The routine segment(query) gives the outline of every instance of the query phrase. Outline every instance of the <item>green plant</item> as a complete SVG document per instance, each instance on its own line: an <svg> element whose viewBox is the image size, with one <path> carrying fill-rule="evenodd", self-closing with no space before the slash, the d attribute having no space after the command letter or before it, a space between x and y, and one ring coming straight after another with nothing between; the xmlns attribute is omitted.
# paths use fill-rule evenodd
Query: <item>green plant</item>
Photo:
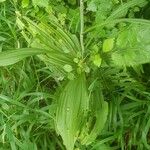
<svg viewBox="0 0 150 150"><path fill-rule="evenodd" d="M150 21L142 19L124 18L120 18L126 15L129 8L140 5L146 5L146 0L136 1L130 1L125 4L120 6L114 10L111 14L104 12L104 9L101 10L101 3L104 8L110 3L107 9L111 10L114 6L108 1L100 1L99 8L95 8L98 1L91 1L88 5L88 10L93 11L98 10L103 13L100 17L97 12L96 18L101 17L100 22L96 22L90 27L86 26L86 21L84 22L83 10L84 2L81 0L80 11L80 21L81 25L80 36L80 43L77 36L77 35L72 34L63 27L57 17L53 16L52 18L45 17L42 21L38 18L33 21L27 17L22 15L18 12L16 12L17 16L17 22L19 29L31 48L27 48L8 51L0 53L0 65L5 66L13 64L28 56L37 55L51 71L53 75L52 76L59 79L64 79L64 85L56 92L57 106L56 116L54 118L55 129L62 138L67 149L71 150L78 146L84 145L88 145L94 142L103 129L107 119L108 111L108 104L105 100L120 101L127 98L132 100L132 91L139 93L136 89L141 89L141 87L134 78L130 78L133 71L128 72L129 67L136 71L137 71L141 64L150 63L150 47L149 38ZM119 113L120 118L124 115L126 118L126 111L122 116L120 109L119 101L116 106L110 106L110 112L115 108L118 110L113 114L115 119ZM119 135L118 141L122 140L121 148L123 149L125 145L121 136L125 134L123 129L120 129L116 135L112 137L115 138ZM117 86L123 90L123 95L116 91L114 95L106 96L110 92L115 91ZM116 124L110 120L109 126L113 126L114 130L117 130ZM106 27L106 31L101 38L96 32L103 32ZM139 95L147 99L144 89ZM146 144L144 132L142 140L146 147L150 147ZM140 102L135 104L139 106L131 111L139 110ZM117 75L121 81L120 86L117 80ZM131 83L131 88L125 84L127 82ZM127 106L135 106L132 103ZM137 82L137 86L133 86ZM119 27L115 28L117 24ZM103 42L98 43L99 40ZM147 133L146 127L145 132ZM86 29L84 33L84 28ZM144 105L148 102L146 101ZM139 114L144 112L139 112Z"/></svg>

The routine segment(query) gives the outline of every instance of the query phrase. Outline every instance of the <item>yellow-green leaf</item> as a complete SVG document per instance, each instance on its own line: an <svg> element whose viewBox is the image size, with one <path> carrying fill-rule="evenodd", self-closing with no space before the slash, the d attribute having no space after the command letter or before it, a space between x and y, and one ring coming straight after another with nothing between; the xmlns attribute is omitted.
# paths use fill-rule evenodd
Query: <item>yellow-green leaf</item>
<svg viewBox="0 0 150 150"><path fill-rule="evenodd" d="M103 43L103 52L108 52L112 50L114 46L114 38L108 38L110 39L106 39Z"/></svg>
<svg viewBox="0 0 150 150"><path fill-rule="evenodd" d="M72 66L68 64L66 64L63 68L65 71L69 73L70 72L73 70Z"/></svg>
<svg viewBox="0 0 150 150"><path fill-rule="evenodd" d="M22 0L22 6L23 8L28 7L29 3L29 0Z"/></svg>
<svg viewBox="0 0 150 150"><path fill-rule="evenodd" d="M95 66L100 67L102 60L99 54L96 54L94 57L93 62Z"/></svg>
<svg viewBox="0 0 150 150"><path fill-rule="evenodd" d="M7 0L0 0L0 4L1 3L5 1Z"/></svg>

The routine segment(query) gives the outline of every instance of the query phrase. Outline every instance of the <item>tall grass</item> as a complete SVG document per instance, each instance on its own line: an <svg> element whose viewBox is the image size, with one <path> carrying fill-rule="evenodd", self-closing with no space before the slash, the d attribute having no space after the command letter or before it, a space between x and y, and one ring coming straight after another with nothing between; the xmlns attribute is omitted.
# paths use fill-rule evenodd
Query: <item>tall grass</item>
<svg viewBox="0 0 150 150"><path fill-rule="evenodd" d="M77 149L86 150L86 149L93 150L120 150L146 150L150 149L149 133L150 123L149 115L150 111L149 104L150 97L149 74L149 64L150 57L148 33L150 24L148 20L127 18L120 18L129 9L137 5L146 4L145 0L136 1L134 0L121 5L115 9L105 21L89 28L84 23L83 1L81 0L80 10L81 24L80 37L66 30L65 26L61 25L59 21L55 15L50 17L46 15L42 17L31 16L22 9L17 2L9 1L0 4L1 9L0 20L0 44L1 48L0 59L0 135L0 149L5 150L29 149L36 150L58 150L56 149L69 150ZM92 44L93 31L100 27L110 33L121 22L129 22L120 30L118 26L114 37L105 37L108 39L99 39L104 42L98 47L95 41ZM108 50L107 52L102 48L106 46ZM107 41L109 46L103 44ZM92 33L92 37L87 37ZM114 43L109 43L113 39ZM84 25L86 29L84 33ZM130 35L134 32L133 36Z"/></svg>

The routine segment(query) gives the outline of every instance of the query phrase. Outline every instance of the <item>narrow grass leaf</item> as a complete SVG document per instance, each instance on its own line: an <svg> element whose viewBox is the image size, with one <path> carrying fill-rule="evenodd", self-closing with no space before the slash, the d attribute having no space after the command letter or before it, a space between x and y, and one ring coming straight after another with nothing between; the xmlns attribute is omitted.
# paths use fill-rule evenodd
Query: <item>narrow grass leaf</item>
<svg viewBox="0 0 150 150"><path fill-rule="evenodd" d="M115 18L124 17L122 16L126 15L127 12L129 8L139 5L139 6L147 3L147 1L145 0L137 0L139 1L135 0L131 0L133 1L130 1L124 4L119 6L118 9L117 9L113 12L111 14L107 19L108 20L117 19Z"/></svg>

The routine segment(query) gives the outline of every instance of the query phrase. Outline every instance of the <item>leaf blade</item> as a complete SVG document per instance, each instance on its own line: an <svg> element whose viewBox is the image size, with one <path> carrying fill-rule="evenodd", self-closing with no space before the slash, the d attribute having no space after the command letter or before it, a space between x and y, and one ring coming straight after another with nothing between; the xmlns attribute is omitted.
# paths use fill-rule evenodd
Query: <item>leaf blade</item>
<svg viewBox="0 0 150 150"><path fill-rule="evenodd" d="M0 53L0 66L6 66L14 64L18 62L27 57L43 53L47 52L46 51L42 49L28 48L20 48L22 49L18 49L6 51Z"/></svg>

